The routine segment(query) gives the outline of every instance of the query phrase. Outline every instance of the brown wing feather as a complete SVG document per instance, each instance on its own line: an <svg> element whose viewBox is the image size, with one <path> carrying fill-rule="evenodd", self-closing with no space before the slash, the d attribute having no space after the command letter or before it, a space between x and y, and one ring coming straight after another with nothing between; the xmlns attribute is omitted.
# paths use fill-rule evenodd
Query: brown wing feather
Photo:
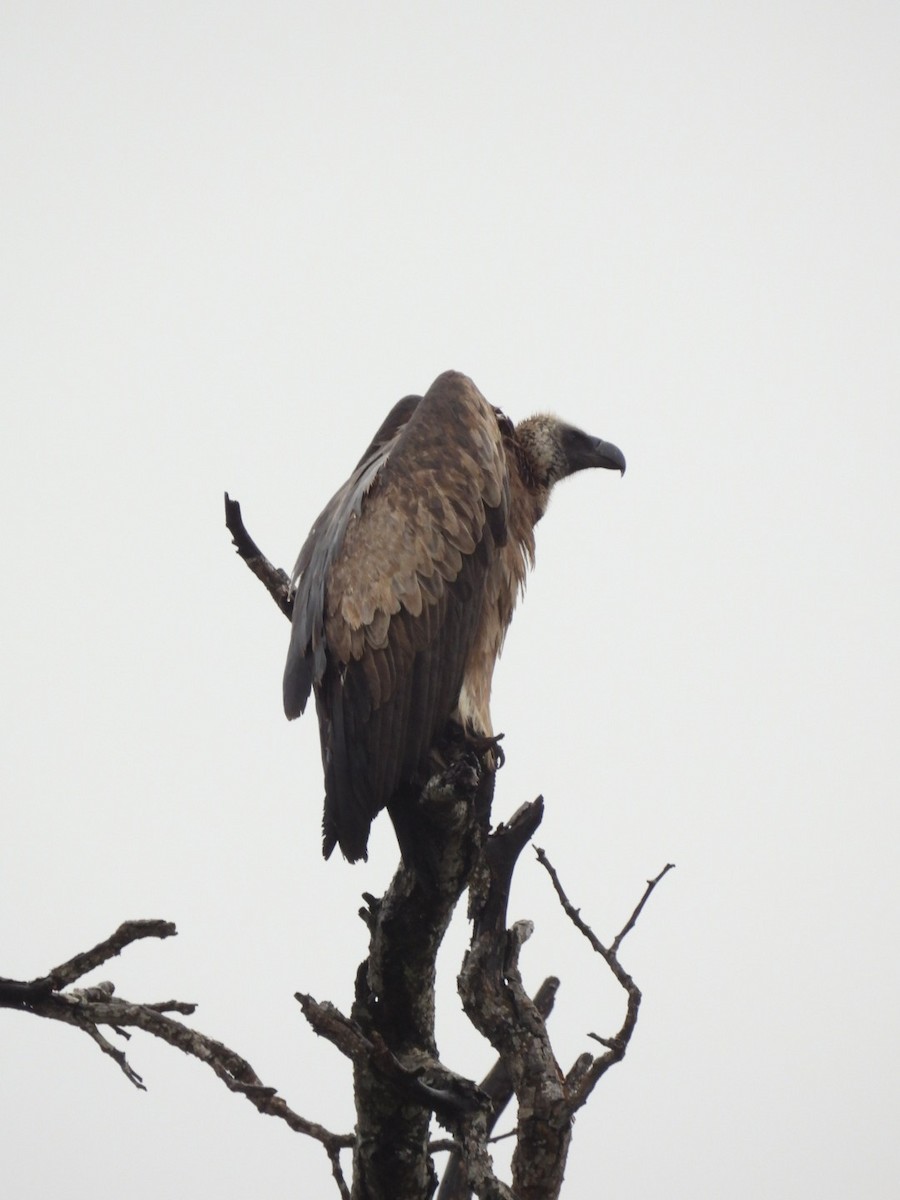
<svg viewBox="0 0 900 1200"><path fill-rule="evenodd" d="M477 632L486 580L497 543L504 541L509 491L504 452L496 415L468 378L451 371L437 379L406 422L346 527L341 544L329 562L324 591L325 669L315 685L326 782L324 849L327 856L337 842L350 860L364 857L370 822L403 783L410 781L424 766L430 747L456 706L468 656Z"/></svg>
<svg viewBox="0 0 900 1200"><path fill-rule="evenodd" d="M325 618L325 586L329 568L340 550L348 524L357 516L366 493L386 461L404 426L421 400L419 396L409 396L396 403L382 424L348 480L329 502L317 519L301 550L293 572L294 598L292 630L283 682L284 710L290 720L303 714L312 686L322 681L326 665Z"/></svg>

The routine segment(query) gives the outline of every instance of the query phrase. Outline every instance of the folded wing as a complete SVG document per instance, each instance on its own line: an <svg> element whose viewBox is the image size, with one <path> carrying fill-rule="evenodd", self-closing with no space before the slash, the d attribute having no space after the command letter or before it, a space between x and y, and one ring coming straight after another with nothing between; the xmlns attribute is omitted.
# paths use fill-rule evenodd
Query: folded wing
<svg viewBox="0 0 900 1200"><path fill-rule="evenodd" d="M317 520L297 560L292 634L284 680L285 711L290 718L303 712L311 689L316 693L326 785L323 848L327 857L337 843L351 861L365 856L370 822L403 783L411 782L425 766L429 750L456 707L467 659L483 616L484 587L498 548L506 542L509 495L506 455L497 415L469 379L449 371L438 378L423 398L411 397L396 404L352 474Z"/></svg>

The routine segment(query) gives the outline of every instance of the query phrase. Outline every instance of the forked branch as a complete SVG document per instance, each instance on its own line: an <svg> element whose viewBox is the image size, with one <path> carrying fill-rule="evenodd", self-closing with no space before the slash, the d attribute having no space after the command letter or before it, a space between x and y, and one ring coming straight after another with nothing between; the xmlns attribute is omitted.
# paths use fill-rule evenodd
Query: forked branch
<svg viewBox="0 0 900 1200"><path fill-rule="evenodd" d="M294 1112L278 1094L276 1088L263 1084L247 1060L219 1041L185 1025L168 1014L191 1015L197 1005L174 1000L149 1003L135 1003L116 996L114 985L108 981L80 989L64 989L138 940L149 937L165 938L176 934L174 923L158 920L126 921L109 937L30 981L0 978L0 1007L12 1008L73 1025L89 1035L102 1051L114 1060L132 1085L146 1091L142 1077L131 1066L123 1050L111 1042L99 1027L108 1028L121 1037L129 1038L128 1028L137 1028L162 1040L209 1066L230 1091L243 1095L261 1112L279 1118L292 1130L319 1141L327 1153L341 1196L350 1197L339 1163L339 1150L353 1145L352 1134L336 1134Z"/></svg>
<svg viewBox="0 0 900 1200"><path fill-rule="evenodd" d="M548 873L564 911L575 926L585 937L611 970L627 995L626 1014L621 1028L611 1038L592 1033L588 1035L605 1047L606 1053L598 1057L583 1055L575 1063L566 1077L569 1093L570 1110L572 1114L585 1103L594 1087L605 1072L624 1057L636 1025L642 996L640 989L618 960L618 951L625 937L634 927L653 890L666 874L675 867L673 863L666 864L656 877L648 881L643 895L628 919L609 947L605 946L582 918L579 910L572 904L562 886L558 874L542 849L535 847L538 860Z"/></svg>

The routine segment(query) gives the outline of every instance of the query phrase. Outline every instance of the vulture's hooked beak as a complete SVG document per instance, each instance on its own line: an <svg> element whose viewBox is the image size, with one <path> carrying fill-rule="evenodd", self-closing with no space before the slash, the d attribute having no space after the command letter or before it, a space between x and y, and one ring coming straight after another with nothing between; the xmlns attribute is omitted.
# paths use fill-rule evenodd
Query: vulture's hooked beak
<svg viewBox="0 0 900 1200"><path fill-rule="evenodd" d="M562 442L570 474L584 469L595 468L614 469L624 474L626 467L625 457L616 445L585 433L577 428L569 426L563 429Z"/></svg>
<svg viewBox="0 0 900 1200"><path fill-rule="evenodd" d="M599 439L594 439L594 453L595 459L593 465L601 468L618 470L623 476L626 469L626 460L620 449L613 444Z"/></svg>

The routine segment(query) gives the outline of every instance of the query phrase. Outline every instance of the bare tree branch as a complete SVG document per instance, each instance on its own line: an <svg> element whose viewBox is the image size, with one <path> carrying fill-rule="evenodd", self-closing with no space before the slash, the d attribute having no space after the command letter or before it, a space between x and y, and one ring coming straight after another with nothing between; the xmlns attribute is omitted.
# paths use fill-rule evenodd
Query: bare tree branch
<svg viewBox="0 0 900 1200"><path fill-rule="evenodd" d="M351 1193L346 1183L340 1162L340 1148L336 1145L326 1145L325 1148L328 1155L332 1170L332 1174L339 1191L342 1200L351 1200Z"/></svg>
<svg viewBox="0 0 900 1200"><path fill-rule="evenodd" d="M177 929L172 922L161 920L134 920L123 922L112 935L89 950L52 969L47 976L55 990L61 989L80 978L89 971L118 955L130 944L144 938L156 938L163 939L177 935Z"/></svg>
<svg viewBox="0 0 900 1200"><path fill-rule="evenodd" d="M79 953L64 963L51 969L47 974L26 982L0 978L0 1007L13 1007L30 1008L33 1001L40 999L71 984L88 972L121 953L123 949L135 941L148 937L165 938L177 935L177 930L173 923L162 920L133 920L122 923L114 933L89 950Z"/></svg>
<svg viewBox="0 0 900 1200"><path fill-rule="evenodd" d="M279 1118L291 1129L321 1142L328 1156L341 1197L350 1198L340 1167L339 1151L354 1145L353 1135L334 1133L294 1112L272 1087L264 1085L246 1059L218 1041L166 1015L173 1012L188 1016L195 1011L195 1004L172 1000L146 1004L134 1003L116 996L113 983L107 981L81 989L62 990L65 986L121 952L128 944L145 937L163 938L176 935L175 925L165 921L125 921L115 933L89 950L76 955L47 974L30 981L0 979L0 1007L15 1008L43 1018L65 1022L83 1030L105 1054L113 1059L133 1085L146 1091L144 1082L128 1061L125 1054L102 1033L99 1026L109 1027L117 1034L128 1039L128 1028L138 1028L208 1065L231 1091L245 1096L260 1112Z"/></svg>
<svg viewBox="0 0 900 1200"><path fill-rule="evenodd" d="M377 1032L370 1040L355 1022L342 1014L329 1002L318 1002L308 995L297 992L296 997L306 1018L315 1032L328 1040L343 1054L355 1063L360 1062L372 1063L385 1079L389 1079L409 1096L440 1116L451 1116L485 1107L487 1099L471 1081L450 1071L435 1057L420 1055L415 1066L406 1066L389 1048Z"/></svg>
<svg viewBox="0 0 900 1200"><path fill-rule="evenodd" d="M478 1086L491 1102L491 1110L486 1125L486 1133L491 1143L516 1135L515 1130L496 1138L489 1137L514 1093L513 1083L508 1067L501 1057L500 1057ZM437 1200L469 1200L471 1193L459 1146L455 1142L449 1147L439 1147L451 1149L451 1157L445 1169L437 1195ZM549 977L543 982L533 998L534 1005L545 1020L552 1011L560 981L554 977ZM432 1151L439 1148L432 1142Z"/></svg>
<svg viewBox="0 0 900 1200"><path fill-rule="evenodd" d="M625 936L634 928L635 924L650 896L657 885L666 874L675 867L675 863L668 863L657 876L647 882L645 892L626 923L614 939L610 947L610 951L614 956Z"/></svg>
<svg viewBox="0 0 900 1200"><path fill-rule="evenodd" d="M239 502L231 499L226 491L225 496L225 524L232 536L232 540L238 554L266 588L284 615L290 620L293 612L293 597L290 577L283 569L275 567L262 553L245 528L243 521Z"/></svg>
<svg viewBox="0 0 900 1200"><path fill-rule="evenodd" d="M669 862L655 878L648 881L644 894L609 948L603 945L569 900L561 884L558 874L541 848L535 848L538 860L548 873L565 913L609 967L627 995L626 1015L620 1030L611 1037L603 1037L595 1033L589 1035L606 1048L606 1053L598 1058L583 1055L577 1060L566 1077L569 1094L570 1109L573 1114L584 1104L599 1080L611 1066L623 1059L636 1026L642 995L634 980L619 963L617 953L622 941L633 928L648 899L659 882L675 865Z"/></svg>
<svg viewBox="0 0 900 1200"><path fill-rule="evenodd" d="M519 922L507 931L506 916L510 884L518 857L538 826L543 814L543 802L541 797L518 810L507 826L500 826L489 838L484 857L485 873L470 896L474 927L472 944L466 956L459 979L459 989L465 1011L478 1030L491 1041L508 1070L518 1102L517 1143L513 1158L512 1193L520 1200L554 1200L560 1193L571 1135L571 1121L563 1076L554 1056L543 1017L524 988L518 966L519 950L531 931L530 922Z"/></svg>

